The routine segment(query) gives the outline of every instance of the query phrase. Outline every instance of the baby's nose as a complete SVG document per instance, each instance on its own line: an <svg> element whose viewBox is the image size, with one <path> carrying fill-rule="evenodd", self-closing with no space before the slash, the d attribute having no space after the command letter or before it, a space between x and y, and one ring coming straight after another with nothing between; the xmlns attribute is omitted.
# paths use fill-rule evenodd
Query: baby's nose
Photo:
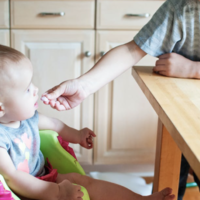
<svg viewBox="0 0 200 200"><path fill-rule="evenodd" d="M38 94L39 89L36 87L35 86L34 95L34 96Z"/></svg>

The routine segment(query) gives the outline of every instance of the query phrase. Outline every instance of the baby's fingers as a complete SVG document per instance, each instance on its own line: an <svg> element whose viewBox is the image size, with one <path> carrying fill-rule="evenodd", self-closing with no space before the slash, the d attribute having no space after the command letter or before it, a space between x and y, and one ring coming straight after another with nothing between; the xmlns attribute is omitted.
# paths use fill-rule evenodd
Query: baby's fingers
<svg viewBox="0 0 200 200"><path fill-rule="evenodd" d="M87 143L87 147L89 148L92 148L93 146L93 140L92 136L90 136L86 139Z"/></svg>
<svg viewBox="0 0 200 200"><path fill-rule="evenodd" d="M89 134L93 136L94 137L96 137L96 134L91 130L89 130Z"/></svg>

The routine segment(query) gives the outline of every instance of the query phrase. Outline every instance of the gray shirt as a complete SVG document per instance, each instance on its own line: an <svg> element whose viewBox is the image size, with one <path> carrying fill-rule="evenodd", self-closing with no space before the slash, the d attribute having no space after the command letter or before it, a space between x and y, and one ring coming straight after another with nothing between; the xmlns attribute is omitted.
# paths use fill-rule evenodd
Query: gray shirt
<svg viewBox="0 0 200 200"><path fill-rule="evenodd" d="M189 59L195 61L200 61L200 0L167 0L156 12L152 18L139 32L134 38L134 40L139 47L148 54L156 57L166 53L174 52L180 54Z"/></svg>
<svg viewBox="0 0 200 200"><path fill-rule="evenodd" d="M38 176L42 174L43 173L44 165L44 158L42 153L40 150L40 139L38 125L38 112L36 111L34 116L32 118L22 121L21 120L20 126L19 128L15 128L7 127L1 124L0 125L0 147L1 147L5 148L10 156L13 163L17 170L20 170L28 173L34 176ZM1 162L3 162L2 159Z"/></svg>

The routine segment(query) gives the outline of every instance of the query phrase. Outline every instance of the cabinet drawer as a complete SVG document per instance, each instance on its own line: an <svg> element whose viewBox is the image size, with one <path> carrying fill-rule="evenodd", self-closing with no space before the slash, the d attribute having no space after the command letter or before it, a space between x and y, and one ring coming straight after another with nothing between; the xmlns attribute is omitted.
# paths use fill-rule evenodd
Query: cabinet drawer
<svg viewBox="0 0 200 200"><path fill-rule="evenodd" d="M99 0L97 3L97 28L100 29L141 29L151 18L157 9L162 5L164 1L132 1L127 0L125 1L120 0L120 1L114 0L116 1L111 1Z"/></svg>
<svg viewBox="0 0 200 200"><path fill-rule="evenodd" d="M8 28L9 26L9 1L7 0L0 0L0 28Z"/></svg>
<svg viewBox="0 0 200 200"><path fill-rule="evenodd" d="M49 1L45 0L41 1L35 0L36 1L11 0L11 27L14 28L54 28L85 28L90 29L94 28L94 0L83 0L79 1L75 0Z"/></svg>

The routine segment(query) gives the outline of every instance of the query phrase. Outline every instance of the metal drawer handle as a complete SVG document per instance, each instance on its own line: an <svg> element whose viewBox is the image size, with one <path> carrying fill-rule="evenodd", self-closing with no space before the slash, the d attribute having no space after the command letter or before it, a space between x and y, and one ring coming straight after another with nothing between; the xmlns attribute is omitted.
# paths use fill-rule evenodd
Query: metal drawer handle
<svg viewBox="0 0 200 200"><path fill-rule="evenodd" d="M53 16L51 15L56 16L64 16L65 14L65 12L54 12L56 13L52 12L53 13L49 12L42 12L40 13L39 14L39 15L44 16Z"/></svg>
<svg viewBox="0 0 200 200"><path fill-rule="evenodd" d="M142 17L147 18L151 16L150 13L146 13L142 14L127 14L124 16L131 17Z"/></svg>

